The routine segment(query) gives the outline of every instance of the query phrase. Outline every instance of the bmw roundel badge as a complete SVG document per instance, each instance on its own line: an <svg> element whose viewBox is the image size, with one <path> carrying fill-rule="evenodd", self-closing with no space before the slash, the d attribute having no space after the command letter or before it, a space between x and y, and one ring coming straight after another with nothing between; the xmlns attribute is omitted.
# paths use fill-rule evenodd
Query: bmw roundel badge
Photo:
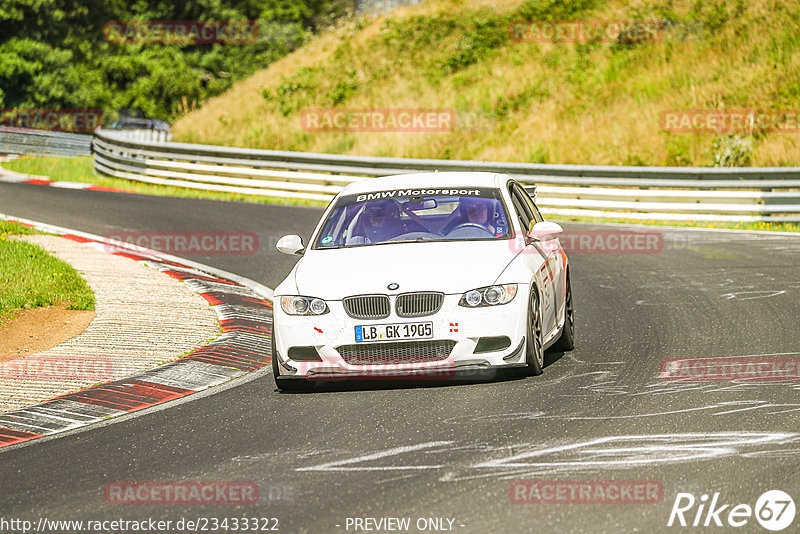
<svg viewBox="0 0 800 534"><path fill-rule="evenodd" d="M396 283L391 283L386 287L390 290L397 290L399 287L400 286Z"/></svg>

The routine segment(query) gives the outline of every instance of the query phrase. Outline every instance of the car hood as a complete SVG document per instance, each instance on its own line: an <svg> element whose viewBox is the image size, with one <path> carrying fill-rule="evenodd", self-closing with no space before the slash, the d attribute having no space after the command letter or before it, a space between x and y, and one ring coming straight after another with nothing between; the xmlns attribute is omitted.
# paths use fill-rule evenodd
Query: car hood
<svg viewBox="0 0 800 534"><path fill-rule="evenodd" d="M295 280L299 294L331 300L338 300L351 295L377 293L386 295L390 283L398 283L397 293L420 291L439 291L448 294L460 293L474 288L491 285L515 256L511 240L491 241L418 243L399 243L328 250L308 250L294 269Z"/></svg>

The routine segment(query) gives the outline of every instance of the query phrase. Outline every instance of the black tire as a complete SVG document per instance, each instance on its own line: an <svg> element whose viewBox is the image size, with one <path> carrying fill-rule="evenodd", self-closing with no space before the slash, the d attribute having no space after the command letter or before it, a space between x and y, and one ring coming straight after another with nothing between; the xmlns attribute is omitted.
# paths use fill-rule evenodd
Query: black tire
<svg viewBox="0 0 800 534"><path fill-rule="evenodd" d="M544 353L542 339L543 332L542 321L538 292L534 286L531 291L529 299L528 323L525 348L526 354L526 374L536 376L542 374L544 365Z"/></svg>
<svg viewBox="0 0 800 534"><path fill-rule="evenodd" d="M564 326L561 334L556 343L551 346L553 350L564 352L574 350L574 311L569 271L567 271L566 280L565 311L564 309L565 317Z"/></svg>

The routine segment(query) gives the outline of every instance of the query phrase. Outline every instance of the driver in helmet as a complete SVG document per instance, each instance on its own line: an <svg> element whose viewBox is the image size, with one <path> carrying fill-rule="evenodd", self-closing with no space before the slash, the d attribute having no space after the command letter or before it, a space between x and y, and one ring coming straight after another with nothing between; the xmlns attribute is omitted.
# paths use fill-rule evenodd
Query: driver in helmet
<svg viewBox="0 0 800 534"><path fill-rule="evenodd" d="M496 233L496 229L493 225L494 217L494 201L489 199L471 197L462 199L460 205L460 209L467 223L479 225L485 228L493 235Z"/></svg>
<svg viewBox="0 0 800 534"><path fill-rule="evenodd" d="M387 199L385 200L373 201L368 203L363 212L364 228L366 236L370 243L377 243L389 240L403 233L402 224L400 220L400 209L395 201Z"/></svg>

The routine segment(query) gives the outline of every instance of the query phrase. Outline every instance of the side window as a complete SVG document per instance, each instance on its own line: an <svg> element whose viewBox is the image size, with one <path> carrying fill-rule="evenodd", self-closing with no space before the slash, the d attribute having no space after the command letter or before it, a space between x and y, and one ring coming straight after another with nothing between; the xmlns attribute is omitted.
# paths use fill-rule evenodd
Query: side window
<svg viewBox="0 0 800 534"><path fill-rule="evenodd" d="M523 187L518 187L524 197L532 212L534 220L538 223L543 221L544 219L540 213L528 191Z"/></svg>
<svg viewBox="0 0 800 534"><path fill-rule="evenodd" d="M522 230L525 232L530 228L530 224L534 217L533 213L528 203L522 195L520 191L520 187L515 183L511 183L509 186L509 190L515 210L518 216Z"/></svg>

